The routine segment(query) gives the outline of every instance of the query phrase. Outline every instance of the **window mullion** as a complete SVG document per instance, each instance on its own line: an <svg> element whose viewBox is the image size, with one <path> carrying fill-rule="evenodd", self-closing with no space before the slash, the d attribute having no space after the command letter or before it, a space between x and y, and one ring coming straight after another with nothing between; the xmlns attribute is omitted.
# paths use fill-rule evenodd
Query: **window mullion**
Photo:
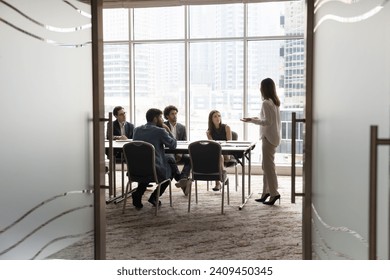
<svg viewBox="0 0 390 280"><path fill-rule="evenodd" d="M134 57L135 59L134 50L134 9L128 9L129 17L129 65L129 83L130 81L129 90L129 103L130 101L129 107L131 112L130 115L130 121L135 124L135 77L134 64L135 66Z"/></svg>

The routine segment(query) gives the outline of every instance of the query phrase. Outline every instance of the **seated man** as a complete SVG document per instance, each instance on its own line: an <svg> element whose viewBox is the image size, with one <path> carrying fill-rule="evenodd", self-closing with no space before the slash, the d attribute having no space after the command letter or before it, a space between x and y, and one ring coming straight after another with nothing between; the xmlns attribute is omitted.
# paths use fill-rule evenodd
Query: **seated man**
<svg viewBox="0 0 390 280"><path fill-rule="evenodd" d="M113 130L113 140L121 140L132 139L133 135L134 125L129 122L126 121L126 112L125 112L123 107L119 106L116 106L113 110L113 115L115 116L116 120L112 122ZM109 130L107 125L107 127L106 138L109 139Z"/></svg>
<svg viewBox="0 0 390 280"><path fill-rule="evenodd" d="M125 112L123 107L119 106L116 106L113 110L113 115L115 116L116 120L112 122L113 132L113 140L121 140L132 139L133 135L134 125L129 122L126 121L126 112ZM116 150L115 155L116 161L119 162L121 161L121 152ZM107 124L106 138L109 139L109 127ZM108 149L106 149L106 153L108 156Z"/></svg>
<svg viewBox="0 0 390 280"><path fill-rule="evenodd" d="M165 154L165 146L172 149L176 149L177 141L170 132L168 127L163 122L162 115L162 111L158 109L152 108L147 111L146 116L147 123L146 124L135 128L133 138L133 140L141 140L152 144L155 148L155 161L158 179L161 181L168 178L172 179L174 174L177 172L177 165L174 163L169 163L168 158ZM138 209L142 208L142 197L149 183L150 182L139 182L137 189L132 195L133 201L133 205ZM151 195L148 201L156 207L156 189ZM169 184L169 182L163 183L160 188L160 196L162 195Z"/></svg>
<svg viewBox="0 0 390 280"><path fill-rule="evenodd" d="M172 134L176 140L183 141L187 140L186 134L186 130L185 126L177 122L177 115L178 111L177 107L172 105L168 105L164 110L164 116L167 121L163 123L169 127ZM174 159L177 164L184 164L183 168L181 173L175 174L175 179L179 182L175 184L177 188L181 187L185 195L188 195L187 181L190 174L191 166L190 158L188 154L176 154Z"/></svg>

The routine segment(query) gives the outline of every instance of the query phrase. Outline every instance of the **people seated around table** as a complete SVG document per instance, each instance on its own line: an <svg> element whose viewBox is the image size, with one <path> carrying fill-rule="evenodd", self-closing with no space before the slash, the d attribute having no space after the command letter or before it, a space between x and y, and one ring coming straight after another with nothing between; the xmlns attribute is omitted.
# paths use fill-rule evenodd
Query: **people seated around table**
<svg viewBox="0 0 390 280"><path fill-rule="evenodd" d="M147 124L135 128L134 131L133 140L141 140L152 144L155 149L155 162L158 179L160 181L164 180L168 178L172 179L177 172L177 166L175 162L169 162L169 158L165 153L165 146L171 149L175 149L177 145L177 141L172 134L167 126L163 122L162 111L156 108L152 108L147 111L146 116ZM135 192L132 193L133 204L137 209L141 209L143 206L142 201L142 197L149 183L150 182L139 182L138 186ZM147 201L156 207L156 189L151 195ZM165 189L169 186L169 182L163 183L160 188L160 196L164 193ZM161 205L161 201L159 201L159 206Z"/></svg>
<svg viewBox="0 0 390 280"><path fill-rule="evenodd" d="M209 114L208 121L208 130L206 131L207 137L210 140L221 141L227 141L232 140L232 134L231 129L227 124L223 124L222 121L221 114L220 112L216 110L212 110ZM221 166L224 166L224 161L228 161L230 160L230 156L226 155L221 157ZM221 183L220 181L216 181L216 186L212 189L215 191L219 191L221 188Z"/></svg>
<svg viewBox="0 0 390 280"><path fill-rule="evenodd" d="M186 131L186 127L182 124L177 122L177 115L178 111L177 107L172 105L168 105L164 110L164 116L166 121L163 123L169 127L170 131L176 140L183 141L187 141ZM188 154L174 154L176 155L169 155L175 160L176 164L184 164L182 171L175 174L175 178L178 182L174 185L179 188L182 188L184 194L188 196L187 187L187 182L190 174L191 166L190 158Z"/></svg>
<svg viewBox="0 0 390 280"><path fill-rule="evenodd" d="M124 140L131 139L133 138L133 134L134 126L132 123L126 121L126 113L123 107L121 106L116 106L113 110L113 115L115 116L116 120L112 122L113 134L113 140ZM116 161L119 162L121 161L121 151L116 151L115 154ZM109 139L109 125L107 125L106 138ZM108 149L106 149L106 153L108 156Z"/></svg>

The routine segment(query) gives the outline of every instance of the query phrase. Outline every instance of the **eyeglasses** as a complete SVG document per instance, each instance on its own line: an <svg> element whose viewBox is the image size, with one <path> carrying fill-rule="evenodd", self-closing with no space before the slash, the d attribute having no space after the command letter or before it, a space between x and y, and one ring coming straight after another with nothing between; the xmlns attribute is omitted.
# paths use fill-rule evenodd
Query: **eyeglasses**
<svg viewBox="0 0 390 280"><path fill-rule="evenodd" d="M118 116L121 116L126 115L126 112L122 112L124 113L119 113Z"/></svg>

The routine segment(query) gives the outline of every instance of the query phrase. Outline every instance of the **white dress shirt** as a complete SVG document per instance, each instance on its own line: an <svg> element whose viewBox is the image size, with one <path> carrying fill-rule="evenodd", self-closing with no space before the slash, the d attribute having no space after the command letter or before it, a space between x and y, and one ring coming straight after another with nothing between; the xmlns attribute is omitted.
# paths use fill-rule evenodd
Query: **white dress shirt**
<svg viewBox="0 0 390 280"><path fill-rule="evenodd" d="M177 139L177 135L176 124L174 125L173 126L170 122L169 124L171 132L175 139Z"/></svg>
<svg viewBox="0 0 390 280"><path fill-rule="evenodd" d="M120 125L121 135L126 135L125 130L125 122L121 123L119 123Z"/></svg>

